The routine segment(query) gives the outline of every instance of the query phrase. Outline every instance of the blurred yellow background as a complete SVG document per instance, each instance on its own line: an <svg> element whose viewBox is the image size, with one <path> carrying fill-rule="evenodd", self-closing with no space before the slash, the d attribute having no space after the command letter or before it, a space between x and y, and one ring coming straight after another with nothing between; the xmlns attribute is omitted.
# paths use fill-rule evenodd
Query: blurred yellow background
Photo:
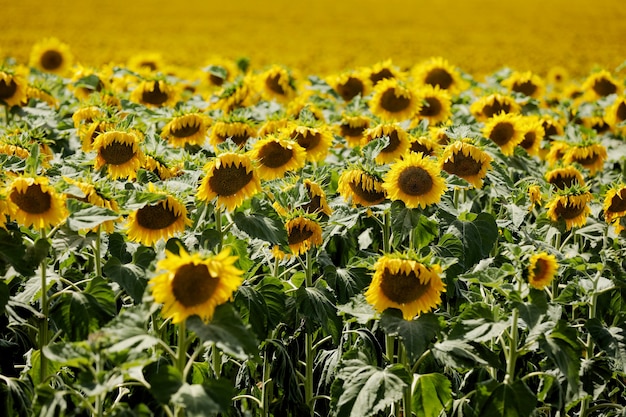
<svg viewBox="0 0 626 417"><path fill-rule="evenodd" d="M26 64L32 44L45 37L54 36L69 44L77 60L85 65L98 65L109 62L124 63L134 54L145 52L160 52L166 62L177 65L202 66L212 54L228 58L249 57L254 68L278 62L309 73L325 74L390 59L400 67L407 67L432 56L443 56L451 63L476 76L507 66L519 70L531 70L544 75L551 66L563 66L574 75L586 74L598 65L613 72L626 58L626 8L618 0L532 0L520 1L486 0L384 0L229 0L213 1L87 0L77 1L4 0L1 8L4 16L0 39L0 55L13 57Z"/></svg>

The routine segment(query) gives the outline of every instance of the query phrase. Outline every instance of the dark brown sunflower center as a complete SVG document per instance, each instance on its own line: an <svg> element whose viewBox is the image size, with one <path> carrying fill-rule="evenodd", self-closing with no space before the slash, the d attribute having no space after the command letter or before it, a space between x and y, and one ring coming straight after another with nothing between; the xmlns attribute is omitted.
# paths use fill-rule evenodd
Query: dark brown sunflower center
<svg viewBox="0 0 626 417"><path fill-rule="evenodd" d="M535 143L537 137L536 136L535 132L529 131L524 134L524 138L522 142L520 144L521 147L525 149L530 149Z"/></svg>
<svg viewBox="0 0 626 417"><path fill-rule="evenodd" d="M506 113L510 113L511 108L510 104L505 102L501 102L498 100L494 100L492 104L488 104L483 107L482 111L483 115L489 118L494 116L502 112Z"/></svg>
<svg viewBox="0 0 626 417"><path fill-rule="evenodd" d="M138 224L143 228L153 230L162 230L172 225L178 220L180 216L176 215L173 210L167 208L163 202L161 202L155 205L147 205L137 211L136 219Z"/></svg>
<svg viewBox="0 0 626 417"><path fill-rule="evenodd" d="M380 99L380 106L385 110L389 112L394 113L400 112L408 108L411 102L411 99L403 96L397 96L394 89L392 88L385 91L382 95Z"/></svg>
<svg viewBox="0 0 626 417"><path fill-rule="evenodd" d="M541 258L537 260L533 269L534 279L534 281L539 281L546 277L545 276L549 268L549 265L547 260Z"/></svg>
<svg viewBox="0 0 626 417"><path fill-rule="evenodd" d="M616 93L617 89L617 86L609 80L604 78L599 78L601 79L596 80L592 88L598 95L603 97L612 94Z"/></svg>
<svg viewBox="0 0 626 417"><path fill-rule="evenodd" d="M469 176L475 175L479 173L482 167L482 162L478 161L474 159L470 156L466 156L463 152L457 152L454 154L453 161L449 159L445 161L443 165L443 169L448 173L456 175L460 177Z"/></svg>
<svg viewBox="0 0 626 417"><path fill-rule="evenodd" d="M315 213L319 211L322 211L321 196L315 195L317 196L312 196L310 201L307 203L302 205L301 207L305 212L310 214Z"/></svg>
<svg viewBox="0 0 626 417"><path fill-rule="evenodd" d="M296 245L304 242L312 236L314 232L306 227L306 225L297 225L291 229L288 235L288 245Z"/></svg>
<svg viewBox="0 0 626 417"><path fill-rule="evenodd" d="M383 201L385 199L385 195L384 191L367 190L363 188L363 184L361 182L353 181L349 183L349 185L353 193L361 199L366 202L372 204L376 204Z"/></svg>
<svg viewBox="0 0 626 417"><path fill-rule="evenodd" d="M361 126L353 127L348 124L341 124L340 126L341 132L341 136L348 137L357 137L361 136L366 128L366 126Z"/></svg>
<svg viewBox="0 0 626 417"><path fill-rule="evenodd" d="M272 168L278 168L283 166L288 163L291 159L293 155L293 151L294 150L282 147L279 143L275 142L269 142L260 149L259 154L259 159L262 164L267 167Z"/></svg>
<svg viewBox="0 0 626 417"><path fill-rule="evenodd" d="M446 90L452 85L453 81L453 77L449 72L442 68L435 68L428 72L425 78L425 83L434 86L438 86L442 89Z"/></svg>
<svg viewBox="0 0 626 417"><path fill-rule="evenodd" d="M28 186L25 192L20 192L14 189L10 196L11 201L19 207L19 209L30 214L41 214L47 212L51 207L52 199L50 194L42 190L40 184L34 184L29 186Z"/></svg>
<svg viewBox="0 0 626 417"><path fill-rule="evenodd" d="M10 98L14 95L17 89L17 85L13 79L9 80L8 85L6 80L4 79L0 79L0 100Z"/></svg>
<svg viewBox="0 0 626 417"><path fill-rule="evenodd" d="M574 156L573 161L578 163L582 165L582 166L586 166L593 165L599 159L599 155L595 153L593 153L586 157L575 157Z"/></svg>
<svg viewBox="0 0 626 417"><path fill-rule="evenodd" d="M187 124L183 124L181 127L172 129L170 131L171 135L177 138L186 138L192 136L197 133L200 129L200 124L195 122L196 121L192 121Z"/></svg>
<svg viewBox="0 0 626 417"><path fill-rule="evenodd" d="M144 89L142 92L142 101L145 103L157 106L159 106L166 102L169 98L167 92L161 91L160 86L158 82L154 82L152 90Z"/></svg>
<svg viewBox="0 0 626 417"><path fill-rule="evenodd" d="M61 67L63 63L63 55L59 51L53 50L47 50L41 55L40 60L41 67L48 71L52 71L57 69Z"/></svg>
<svg viewBox="0 0 626 417"><path fill-rule="evenodd" d="M298 144L306 150L315 149L320 143L322 139L322 135L318 132L305 131L307 133L294 132L290 135L291 139L296 140Z"/></svg>
<svg viewBox="0 0 626 417"><path fill-rule="evenodd" d="M578 183L578 178L574 175L569 175L560 173L555 176L549 180L550 183L559 189L563 189L568 188L574 184L574 183Z"/></svg>
<svg viewBox="0 0 626 417"><path fill-rule="evenodd" d="M536 92L537 88L537 86L530 81L525 81L523 82L517 82L513 84L512 89L512 90L516 92L521 93L527 96L531 96Z"/></svg>
<svg viewBox="0 0 626 417"><path fill-rule="evenodd" d="M195 307L204 303L211 299L219 284L219 279L211 275L205 264L186 264L179 267L174 276L172 283L172 291L175 298L182 305L187 308Z"/></svg>
<svg viewBox="0 0 626 417"><path fill-rule="evenodd" d="M513 137L515 132L514 127L511 123L507 122L501 122L496 124L492 130L489 137L495 143L500 146L507 144Z"/></svg>
<svg viewBox="0 0 626 417"><path fill-rule="evenodd" d="M551 136L558 135L558 131L557 128L553 124L544 122L543 124L542 122L542 126L544 129L546 138L551 139Z"/></svg>
<svg viewBox="0 0 626 417"><path fill-rule="evenodd" d="M364 86L363 82L359 79L355 77L349 77L344 84L338 85L337 90L338 94L342 97L343 100L348 101L352 100L355 97L360 94L362 95L364 90Z"/></svg>
<svg viewBox="0 0 626 417"><path fill-rule="evenodd" d="M617 109L616 113L616 117L618 122L622 122L622 121L626 120L626 104L625 102L621 102Z"/></svg>
<svg viewBox="0 0 626 417"><path fill-rule="evenodd" d="M423 283L413 270L408 274L404 274L400 273L396 274L392 273L386 268L383 273L380 288L383 294L390 300L399 304L405 304L418 300L426 294L429 289L429 285Z"/></svg>
<svg viewBox="0 0 626 417"><path fill-rule="evenodd" d="M157 70L158 67L156 63L152 61L143 61L138 65L142 68L145 68L151 70L149 71L153 71Z"/></svg>
<svg viewBox="0 0 626 417"><path fill-rule="evenodd" d="M611 203L607 211L614 213L621 212L626 210L626 189L622 189L611 199Z"/></svg>
<svg viewBox="0 0 626 417"><path fill-rule="evenodd" d="M391 70L387 68L384 68L379 71L371 74L370 77L371 82L375 85L380 81L384 79L393 78L394 78L394 76Z"/></svg>
<svg viewBox="0 0 626 417"><path fill-rule="evenodd" d="M433 181L429 173L424 168L413 166L409 166L400 173L398 180L398 186L400 190L406 194L413 196L419 196L428 193L433 187Z"/></svg>
<svg viewBox="0 0 626 417"><path fill-rule="evenodd" d="M135 152L132 144L122 143L115 141L99 149L100 156L104 159L107 164L114 165L121 165L131 160L135 156Z"/></svg>
<svg viewBox="0 0 626 417"><path fill-rule="evenodd" d="M280 83L281 77L280 73L268 76L265 80L265 84L267 88L276 93L280 95L285 95L286 93Z"/></svg>
<svg viewBox="0 0 626 417"><path fill-rule="evenodd" d="M610 127L604 120L600 120L592 123L591 128L600 134L606 132L610 129Z"/></svg>
<svg viewBox="0 0 626 417"><path fill-rule="evenodd" d="M443 107L440 101L435 97L427 97L424 99L425 103L422 107L419 114L425 117L430 117L437 116L442 112Z"/></svg>
<svg viewBox="0 0 626 417"><path fill-rule="evenodd" d="M426 145L417 141L412 141L411 144L410 148L412 152L418 153L422 153L426 156L432 156L434 152L433 148Z"/></svg>
<svg viewBox="0 0 626 417"><path fill-rule="evenodd" d="M584 213L587 204L579 204L581 205L567 203L564 205L559 201L557 204L555 211L556 214L566 220L577 218L579 216Z"/></svg>
<svg viewBox="0 0 626 417"><path fill-rule="evenodd" d="M209 82L213 85L217 86L221 86L224 84L225 80L225 79L214 74L209 74Z"/></svg>
<svg viewBox="0 0 626 417"><path fill-rule="evenodd" d="M248 172L245 167L235 165L234 163L230 165L222 165L214 170L212 175L209 180L209 186L217 195L227 197L235 194L245 187L252 179L253 176L252 171Z"/></svg>

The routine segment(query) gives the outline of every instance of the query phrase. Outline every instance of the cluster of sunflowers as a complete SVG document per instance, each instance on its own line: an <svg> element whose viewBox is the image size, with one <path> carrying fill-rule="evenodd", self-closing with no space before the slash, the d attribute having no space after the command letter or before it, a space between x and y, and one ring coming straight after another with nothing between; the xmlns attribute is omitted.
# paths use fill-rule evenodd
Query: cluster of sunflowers
<svg viewBox="0 0 626 417"><path fill-rule="evenodd" d="M219 60L197 71L160 67L160 63L145 58L126 65L95 68L71 65L66 46L53 39L38 45L28 67L8 60L0 68L0 100L5 110L0 131L0 162L3 166L0 222L8 235L19 233L28 241L90 236L94 239L93 270L84 269L86 276L113 276L113 245L120 235L127 244L154 249L153 264L145 265L150 298L160 305L163 319L180 326L179 349L173 359L188 373L186 321L196 315L209 324L217 308L235 297L239 288L253 283L262 275L303 266L303 282L289 281L285 286L312 288L328 273L369 260L365 283L351 287L350 296L362 296L378 315L395 308L410 322L458 299L460 276L477 262L458 270L462 255L443 251L445 216L473 225L493 215L478 238L490 235L491 225L501 230L481 256L487 259L497 241L519 247L535 223L548 228L534 230L537 238L520 257L527 265L520 274L520 288L548 289L554 302L561 285L556 278L563 243L592 220L593 231L604 221L604 235L622 243L626 212L626 186L623 182L623 139L626 132L626 99L624 81L601 69L582 80L572 80L558 67L546 76L504 69L479 82L441 57L428 59L404 71L388 60L324 77L302 76L295 70L278 65L252 70L246 61ZM311 351L315 334L306 319L304 402L313 416L315 405ZM41 258L42 288L47 288L45 270L59 271L81 257L61 253ZM46 347L51 340L45 320L34 347L41 350L42 381L47 376ZM40 304L44 317L48 317L47 291L41 291ZM506 382L515 377L515 355L511 354ZM144 296L142 291L132 297L136 303ZM333 405L344 411L341 399Z"/></svg>

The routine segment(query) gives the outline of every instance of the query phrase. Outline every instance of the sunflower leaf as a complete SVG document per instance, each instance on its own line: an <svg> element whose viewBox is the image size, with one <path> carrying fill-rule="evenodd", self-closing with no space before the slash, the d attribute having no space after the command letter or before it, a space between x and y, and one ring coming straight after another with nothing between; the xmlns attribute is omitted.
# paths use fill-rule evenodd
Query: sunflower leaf
<svg viewBox="0 0 626 417"><path fill-rule="evenodd" d="M233 219L238 228L246 233L253 238L258 238L268 242L274 245L287 245L287 234L285 229L283 223L278 220L265 216L252 213L245 214L241 212L237 212Z"/></svg>
<svg viewBox="0 0 626 417"><path fill-rule="evenodd" d="M107 221L115 220L119 218L120 215L111 210L104 207L92 206L69 199L68 202L68 206L72 212L72 207L76 208L76 202L85 208L81 208L71 213L67 220L67 224L70 229L74 231L85 230L89 230L94 228Z"/></svg>
<svg viewBox="0 0 626 417"><path fill-rule="evenodd" d="M452 400L451 382L446 376L439 373L430 373L432 374L415 375L412 390L412 410L417 416L432 417L439 417L440 414Z"/></svg>
<svg viewBox="0 0 626 417"><path fill-rule="evenodd" d="M463 265L466 270L488 256L498 238L498 228L494 217L488 213L483 212L479 214L466 213L465 217L461 216L451 224L447 231L460 239L463 245L461 255L459 260Z"/></svg>
<svg viewBox="0 0 626 417"><path fill-rule="evenodd" d="M146 271L139 266L131 263L123 264L119 259L112 257L103 265L103 274L120 285L133 299L136 304L140 303L145 289L147 285Z"/></svg>
<svg viewBox="0 0 626 417"><path fill-rule="evenodd" d="M35 259L31 259L27 255L27 248L24 244L22 239L19 233L11 233L7 230L0 228L0 271L2 271L7 267L4 265L11 265L17 272L26 277L33 275L39 264Z"/></svg>
<svg viewBox="0 0 626 417"><path fill-rule="evenodd" d="M208 415L216 415L227 410L235 391L227 380L219 379L208 383L204 385L195 384L191 385L186 383L181 386L171 397L171 403L182 406L187 417L204 417Z"/></svg>
<svg viewBox="0 0 626 417"><path fill-rule="evenodd" d="M299 311L303 316L307 318L307 327L312 329L319 324L325 331L333 337L333 340L338 340L342 324L341 318L338 315L336 305L336 299L334 294L323 279L318 279L312 287L308 287L303 285L297 290L296 295Z"/></svg>
<svg viewBox="0 0 626 417"><path fill-rule="evenodd" d="M439 329L439 325L438 318L433 314L423 314L413 320L405 320L399 310L395 309L388 309L381 315L380 324L384 331L389 335L399 335L405 347L410 360L415 362L422 355L437 333Z"/></svg>
<svg viewBox="0 0 626 417"><path fill-rule="evenodd" d="M487 382L479 383L476 389L476 415L483 417L527 417L531 415L535 408L537 400L535 396L522 380L518 380L510 384L502 383L492 380Z"/></svg>
<svg viewBox="0 0 626 417"><path fill-rule="evenodd" d="M145 379L150 385L150 393L162 404L167 404L172 396L172 395L176 393L182 385L182 376L179 370L175 367L167 364L166 361L158 360L148 364L142 369L142 373Z"/></svg>

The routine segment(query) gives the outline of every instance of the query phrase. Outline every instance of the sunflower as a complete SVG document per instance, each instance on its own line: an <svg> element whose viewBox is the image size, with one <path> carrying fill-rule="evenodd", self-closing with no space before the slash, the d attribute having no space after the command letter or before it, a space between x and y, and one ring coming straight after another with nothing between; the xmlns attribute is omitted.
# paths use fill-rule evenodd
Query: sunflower
<svg viewBox="0 0 626 417"><path fill-rule="evenodd" d="M337 127L337 134L346 140L348 146L353 147L360 146L364 139L364 132L371 126L371 120L369 117L358 114L343 114L341 119Z"/></svg>
<svg viewBox="0 0 626 417"><path fill-rule="evenodd" d="M290 119L281 112L274 114L267 117L264 122L259 128L257 133L259 138L265 138L266 136L278 134L281 130L287 127L291 123Z"/></svg>
<svg viewBox="0 0 626 417"><path fill-rule="evenodd" d="M197 315L207 323L212 317L216 307L229 301L238 287L242 284L244 271L234 266L239 257L230 255L230 249L226 248L216 255L206 256L196 253L191 255L180 247L178 255L166 250L166 257L158 262L156 267L159 274L149 281L149 286L155 301L163 305L162 315L167 319L171 318L174 324L184 322L189 316Z"/></svg>
<svg viewBox="0 0 626 417"><path fill-rule="evenodd" d="M152 172L162 181L182 175L182 168L180 165L176 165L168 166L168 163L164 159L164 158L158 155L145 155L145 159L144 161L143 168L148 171Z"/></svg>
<svg viewBox="0 0 626 417"><path fill-rule="evenodd" d="M441 146L439 143L430 138L426 136L420 136L418 137L410 136L410 141L409 150L414 153L421 153L425 156L435 156L440 152Z"/></svg>
<svg viewBox="0 0 626 417"><path fill-rule="evenodd" d="M451 142L451 138L448 136L449 132L447 126L429 126L428 130L428 134L430 138L438 144L444 146Z"/></svg>
<svg viewBox="0 0 626 417"><path fill-rule="evenodd" d="M220 110L225 114L227 114L239 108L246 106L250 100L251 92L251 86L254 81L250 76L239 76L232 82L227 82L223 85L221 90L216 94L217 100L212 104L212 108Z"/></svg>
<svg viewBox="0 0 626 417"><path fill-rule="evenodd" d="M487 120L482 130L483 135L499 146L503 154L509 156L513 154L515 147L521 143L524 139L524 133L522 123L520 116L505 113L501 113Z"/></svg>
<svg viewBox="0 0 626 417"><path fill-rule="evenodd" d="M162 72L166 66L162 54L158 52L142 52L131 55L127 63L127 67L132 70L144 74Z"/></svg>
<svg viewBox="0 0 626 417"><path fill-rule="evenodd" d="M53 109L57 109L59 105L59 101L48 91L42 86L33 85L29 85L26 89L26 97L25 104L32 100L43 102L47 104Z"/></svg>
<svg viewBox="0 0 626 417"><path fill-rule="evenodd" d="M380 81L375 87L373 94L369 104L370 109L373 114L385 120L394 121L402 121L410 118L417 112L421 110L420 103L414 91L396 78L391 78Z"/></svg>
<svg viewBox="0 0 626 417"><path fill-rule="evenodd" d="M81 141L81 147L84 152L89 152L93 150L94 142L98 136L108 131L114 130L116 126L116 123L112 122L111 119L104 117L97 117L96 120L88 124L81 124L78 128L78 135Z"/></svg>
<svg viewBox="0 0 626 417"><path fill-rule="evenodd" d="M296 81L291 72L291 71L284 67L276 65L274 65L257 76L257 89L263 98L269 101L274 100L280 103L287 103L296 96L297 90Z"/></svg>
<svg viewBox="0 0 626 417"><path fill-rule="evenodd" d="M530 201L529 211L532 211L533 208L541 203L543 196L542 197L541 187L537 185L532 185L528 187L528 197Z"/></svg>
<svg viewBox="0 0 626 417"><path fill-rule="evenodd" d="M579 119L583 126L593 130L598 134L602 134L607 132L611 130L611 127L602 115L592 115L592 116L582 117Z"/></svg>
<svg viewBox="0 0 626 417"><path fill-rule="evenodd" d="M501 84L512 92L516 92L528 97L538 99L543 95L545 88L544 81L537 75L529 71L525 72L519 72L515 71L508 77L501 82Z"/></svg>
<svg viewBox="0 0 626 417"><path fill-rule="evenodd" d="M219 87L223 86L226 82L233 82L240 72L236 62L232 60L217 56L207 59L206 64L202 69L203 75L202 80L211 88Z"/></svg>
<svg viewBox="0 0 626 417"><path fill-rule="evenodd" d="M568 164L577 163L590 171L590 175L595 175L595 173L602 169L608 156L606 148L601 144L586 140L583 140L583 142L578 144L573 145L568 148L563 157L563 163Z"/></svg>
<svg viewBox="0 0 626 417"><path fill-rule="evenodd" d="M465 138L447 145L440 161L441 168L450 174L452 174L464 179L478 189L482 187L484 178L490 166L492 159L488 154L473 144L470 139Z"/></svg>
<svg viewBox="0 0 626 417"><path fill-rule="evenodd" d="M567 142L558 140L560 141L556 141L550 142L548 149L543 149L540 153L541 156L543 153L543 159L547 162L549 166L554 166L562 162L563 157L571 145Z"/></svg>
<svg viewBox="0 0 626 417"><path fill-rule="evenodd" d="M337 191L344 199L354 205L358 205L367 207L379 204L385 200L386 195L382 179L361 169L354 168L344 171L339 178Z"/></svg>
<svg viewBox="0 0 626 417"><path fill-rule="evenodd" d="M324 160L332 144L333 138L332 132L326 124L314 123L312 125L298 124L294 123L285 129L285 134L289 136L292 140L298 143L306 152L306 160L312 162Z"/></svg>
<svg viewBox="0 0 626 417"><path fill-rule="evenodd" d="M446 190L446 183L436 163L422 154L409 153L403 160L394 163L384 178L383 188L391 200L402 200L408 208L415 208L419 207L424 208L429 205L438 203Z"/></svg>
<svg viewBox="0 0 626 417"><path fill-rule="evenodd" d="M609 106L605 110L604 120L605 120L615 133L619 133L624 134L626 131L626 124L623 123L626 121L626 96L620 96Z"/></svg>
<svg viewBox="0 0 626 417"><path fill-rule="evenodd" d="M363 71L349 71L328 78L327 82L333 89L345 102L349 102L357 96L366 97L369 93L372 86L372 82Z"/></svg>
<svg viewBox="0 0 626 417"><path fill-rule="evenodd" d="M620 219L626 216L626 187L623 183L619 185L610 187L605 196L603 206L604 217L606 222L613 225L617 234L619 234L623 229Z"/></svg>
<svg viewBox="0 0 626 417"><path fill-rule="evenodd" d="M520 106L511 96L495 93L481 97L470 105L470 111L478 121L484 122L493 117L502 113L513 114L520 112Z"/></svg>
<svg viewBox="0 0 626 417"><path fill-rule="evenodd" d="M28 81L20 74L11 72L4 70L0 70L0 103L3 103L9 107L20 105L27 100L27 91Z"/></svg>
<svg viewBox="0 0 626 417"><path fill-rule="evenodd" d="M162 239L166 240L175 235L184 231L191 223L187 216L187 210L184 204L180 202L177 198L165 192L158 191L151 182L149 185L149 192L163 195L164 199L152 204L149 203L129 214L127 220L126 232L129 239L147 246L150 246Z"/></svg>
<svg viewBox="0 0 626 417"><path fill-rule="evenodd" d="M590 211L588 204L593 198L590 192L584 187L575 186L557 191L553 198L548 202L547 206L548 210L547 215L553 222L557 222L561 219L565 221L566 229L569 230L575 226L580 227L585 225Z"/></svg>
<svg viewBox="0 0 626 417"><path fill-rule="evenodd" d="M270 135L256 142L250 152L250 157L258 163L258 174L261 179L266 180L271 180L281 178L289 171L296 171L304 166L306 158L306 151L297 143L281 135L278 136Z"/></svg>
<svg viewBox="0 0 626 417"><path fill-rule="evenodd" d="M70 178L64 177L64 179L67 183L76 187L81 191L83 195L79 196L69 193L65 194L67 198L79 200L93 205L99 207L108 209L115 212L119 212L119 207L117 201L114 199L106 196L104 192L93 184L88 182L74 180ZM113 233L116 220L107 220L101 224L101 229L107 233ZM93 231L97 231L98 227L91 230Z"/></svg>
<svg viewBox="0 0 626 417"><path fill-rule="evenodd" d="M610 72L606 70L601 70L588 76L583 83L581 87L585 94L590 100L594 100L614 94L619 94L619 83L614 78Z"/></svg>
<svg viewBox="0 0 626 417"><path fill-rule="evenodd" d="M165 80L157 79L153 80L142 80L137 87L131 92L130 97L131 101L150 107L164 107L173 106L178 100L178 95L175 88Z"/></svg>
<svg viewBox="0 0 626 417"><path fill-rule="evenodd" d="M466 88L466 83L462 78L459 70L453 66L445 59L441 57L433 57L416 65L411 71L413 79L420 85L428 85L448 91L452 96L462 91Z"/></svg>
<svg viewBox="0 0 626 417"><path fill-rule="evenodd" d="M70 89L72 89L76 98L80 100L87 100L93 93L98 92L111 88L105 76L99 74L97 70L80 65L75 69L71 80Z"/></svg>
<svg viewBox="0 0 626 417"><path fill-rule="evenodd" d="M392 162L402 157L408 152L410 145L409 136L405 129L394 123L384 123L368 129L364 132L364 145L374 140L385 137L389 138L389 143L383 148L375 158L376 163L380 165Z"/></svg>
<svg viewBox="0 0 626 417"><path fill-rule="evenodd" d="M227 152L219 155L213 161L209 162L205 168L206 175L201 182L197 194L198 199L208 202L217 197L217 205L224 207L228 210L232 211L241 205L245 199L251 197L255 194L261 191L260 179L257 172L253 167L251 159L247 155L243 155L231 152Z"/></svg>
<svg viewBox="0 0 626 417"><path fill-rule="evenodd" d="M387 59L389 60L382 61L375 64L371 67L363 70L367 75L372 85L376 86L380 82L384 80L401 78L401 74L398 70L393 64L391 59Z"/></svg>
<svg viewBox="0 0 626 417"><path fill-rule="evenodd" d="M254 120L242 117L231 116L224 119L216 121L212 127L209 140L212 145L216 147L230 139L235 144L240 147L244 147L248 140L257 136L258 135Z"/></svg>
<svg viewBox="0 0 626 417"><path fill-rule="evenodd" d="M139 145L140 138L138 133L131 131L112 130L99 134L94 141L92 148L97 151L97 155L95 159L94 168L99 169L106 165L108 175L114 179L123 178L127 178L131 179L136 177L137 170L142 166L144 158L144 154Z"/></svg>
<svg viewBox="0 0 626 417"><path fill-rule="evenodd" d="M304 93L299 95L289 102L286 108L286 115L290 118L300 121L305 122L309 120L319 121L321 122L325 121L325 117L321 108L316 104L310 101L311 97L309 97L310 93Z"/></svg>
<svg viewBox="0 0 626 417"><path fill-rule="evenodd" d="M292 252L293 253L299 255L304 254L311 248L322 244L322 229L318 222L315 219L305 215L299 215L285 222L288 239L288 244Z"/></svg>
<svg viewBox="0 0 626 417"><path fill-rule="evenodd" d="M75 128L78 129L84 125L88 125L92 123L97 119L104 117L106 113L103 109L97 106L91 105L87 105L89 106L82 107L76 110L72 115L72 120Z"/></svg>
<svg viewBox="0 0 626 417"><path fill-rule="evenodd" d="M421 104L419 110L415 113L415 117L419 120L427 119L429 121L429 125L436 125L449 119L451 115L451 106L452 100L450 95L447 90L444 90L437 86L426 85L417 90L416 95L417 99Z"/></svg>
<svg viewBox="0 0 626 417"><path fill-rule="evenodd" d="M548 286L554 278L558 268L558 264L555 256L545 252L541 252L532 255L530 259L528 270L528 282L531 287L541 290Z"/></svg>
<svg viewBox="0 0 626 417"><path fill-rule="evenodd" d="M366 300L379 312L383 312L390 307L401 310L405 320L411 320L417 315L428 312L437 307L441 302L441 293L445 291L445 284L440 278L441 268L438 264L429 265L419 262L406 255L400 254L382 255L373 266L374 271L371 283L365 293Z"/></svg>
<svg viewBox="0 0 626 417"><path fill-rule="evenodd" d="M548 71L546 78L546 82L552 87L558 90L562 88L568 81L570 76L568 70L561 66L552 66Z"/></svg>
<svg viewBox="0 0 626 417"><path fill-rule="evenodd" d="M45 72L48 72L63 76L69 71L73 64L74 58L68 45L55 38L46 38L36 43L31 50L29 66Z"/></svg>
<svg viewBox="0 0 626 417"><path fill-rule="evenodd" d="M546 114L541 116L541 120L542 126L544 130L545 135L544 137L549 141L555 140L559 137L564 136L564 123L562 120Z"/></svg>
<svg viewBox="0 0 626 417"><path fill-rule="evenodd" d="M518 144L530 155L538 156L545 133L540 118L533 116L526 116L522 118L523 140Z"/></svg>
<svg viewBox="0 0 626 417"><path fill-rule="evenodd" d="M172 145L176 147L184 147L186 144L202 146L206 139L211 120L204 114L197 112L190 112L172 118L163 128L161 132L161 137L166 140Z"/></svg>
<svg viewBox="0 0 626 417"><path fill-rule="evenodd" d="M306 189L310 200L304 204L299 207L307 213L309 214L322 213L329 217L332 213L332 210L328 204L326 194L320 185L308 179L304 179L303 183Z"/></svg>
<svg viewBox="0 0 626 417"><path fill-rule="evenodd" d="M554 186L558 189L565 189L577 184L581 186L585 186L585 181L583 175L576 167L572 166L567 166L565 167L559 167L546 172L545 177L546 181Z"/></svg>
<svg viewBox="0 0 626 417"><path fill-rule="evenodd" d="M65 196L57 193L53 187L49 185L47 177L27 177L19 176L13 179L6 192L9 217L25 227L34 227L38 229L42 229L48 227L54 227L64 222L68 215L68 213L65 202Z"/></svg>

